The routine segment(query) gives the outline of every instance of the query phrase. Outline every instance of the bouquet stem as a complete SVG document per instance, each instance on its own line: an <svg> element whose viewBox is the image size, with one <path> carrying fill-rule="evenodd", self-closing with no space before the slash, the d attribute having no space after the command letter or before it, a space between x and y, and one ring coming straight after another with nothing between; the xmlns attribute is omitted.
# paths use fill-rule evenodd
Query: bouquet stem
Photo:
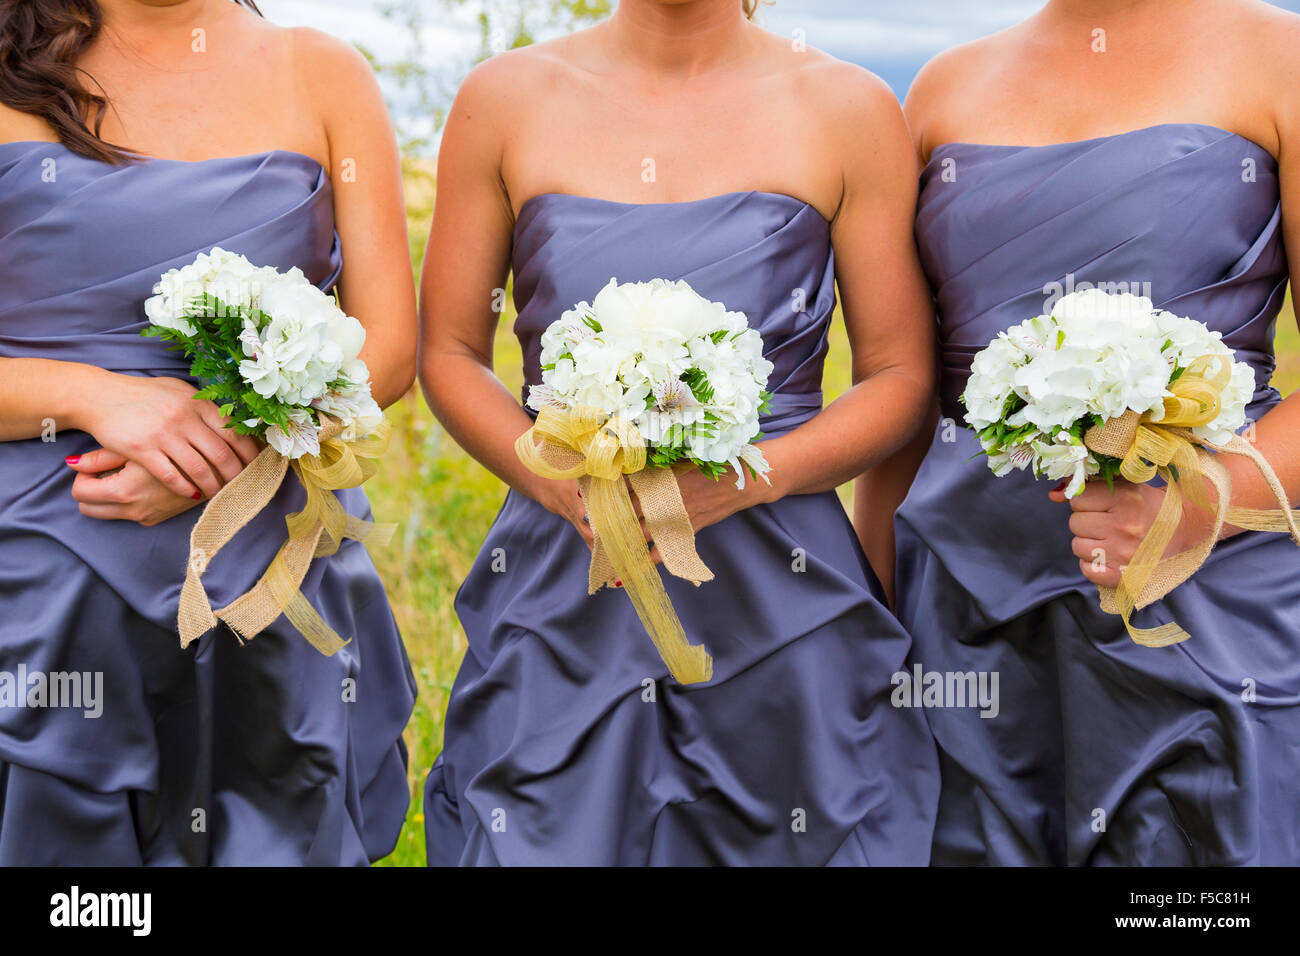
<svg viewBox="0 0 1300 956"><path fill-rule="evenodd" d="M701 683L712 679L712 659L703 646L690 644L655 567L631 503L627 482L636 490L650 532L666 568L676 576L698 584L714 577L695 551L693 532L671 469L646 466L646 443L634 425L588 405L565 409L543 406L533 427L517 439L516 452L527 468L546 478L580 480L596 539L589 572L589 595L616 579L621 580L645 629L673 677L683 684Z"/></svg>
<svg viewBox="0 0 1300 956"><path fill-rule="evenodd" d="M387 445L387 421L374 436L349 442L338 438L342 423L323 415L319 455L306 455L292 462L269 445L207 504L191 532L189 561L178 612L178 630L183 648L223 621L241 641L251 640L283 614L314 648L329 657L348 643L335 633L299 590L312 560L335 553L344 537L379 544L393 533L393 525L373 525L346 513L332 491L359 486L376 472L375 460ZM272 500L291 466L308 495L304 509L287 517L288 539L253 588L221 609L213 611L201 580L212 558Z"/></svg>

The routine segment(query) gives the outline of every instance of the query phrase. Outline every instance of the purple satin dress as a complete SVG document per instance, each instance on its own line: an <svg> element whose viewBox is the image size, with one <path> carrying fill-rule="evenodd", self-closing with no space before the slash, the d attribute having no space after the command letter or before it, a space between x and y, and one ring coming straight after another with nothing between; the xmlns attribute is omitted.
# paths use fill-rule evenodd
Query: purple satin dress
<svg viewBox="0 0 1300 956"><path fill-rule="evenodd" d="M891 675L905 668L910 639L881 603L879 588L835 493L794 496L743 511L699 533L697 550L717 577L699 588L665 575L666 586L691 641L705 644L715 660L711 682L683 687L670 679L625 594L611 588L587 597L588 547L570 523L511 491L455 603L469 643L447 712L445 749L428 778L425 806L429 861L435 865L926 864L938 785L934 744L921 711L891 707ZM775 366L768 388L776 394L762 430L774 437L808 420L821 408L821 373L835 297L829 227L815 209L789 196L749 191L676 204L631 205L562 194L536 196L521 209L514 233L515 292L527 383L539 382L540 333L566 309L593 296L610 280L686 279L702 295L746 314Z"/></svg>
<svg viewBox="0 0 1300 956"><path fill-rule="evenodd" d="M408 802L402 731L412 709L415 685L382 585L364 548L352 542L312 566L302 590L335 629L353 642L330 659L319 654L282 619L244 647L223 626L181 651L175 621L196 508L155 527L83 517L70 493L74 475L63 459L96 447L92 436L53 423L55 438L0 442L0 864L358 864L386 855L396 842ZM0 145L0 355L86 363L125 374L187 378L188 362L155 339L142 339L143 303L160 274L217 245L282 269L297 265L324 289L333 284L342 268L329 179L316 161L297 153L277 152L192 163L154 160L119 167L83 158L55 143L19 142ZM265 569L286 534L284 518L303 504L302 488L290 477L270 505L213 560L204 580L215 608L243 592ZM95 699L77 706L25 706L4 692L22 673L27 695L40 674L80 687ZM339 494L350 513L368 515L365 493L354 489Z"/></svg>
<svg viewBox="0 0 1300 956"><path fill-rule="evenodd" d="M1134 616L1139 627L1178 620L1193 636L1179 645L1156 650L1133 644L1118 619L1099 610L1097 590L1083 578L1070 546L1069 507L1047 499L1052 483L1018 471L996 479L989 470L959 405L972 357L1001 330L1044 311L1046 298L1086 283L1150 296L1158 306L1206 323L1256 371L1257 389L1248 416L1256 420L1280 400L1272 387L1274 326L1289 276L1281 240L1278 165L1263 148L1237 135L1204 125L1176 124L1041 148L952 143L936 149L923 174L916 235L940 314L943 416L934 441L897 519L899 614L916 641L915 658L926 672L998 674L1001 708L989 719L972 708L936 707L928 712L941 751L942 787L933 858L939 864L1300 864L1300 789L1294 773L1300 753L1300 550L1284 535L1245 533L1217 546L1204 568L1165 599Z"/></svg>

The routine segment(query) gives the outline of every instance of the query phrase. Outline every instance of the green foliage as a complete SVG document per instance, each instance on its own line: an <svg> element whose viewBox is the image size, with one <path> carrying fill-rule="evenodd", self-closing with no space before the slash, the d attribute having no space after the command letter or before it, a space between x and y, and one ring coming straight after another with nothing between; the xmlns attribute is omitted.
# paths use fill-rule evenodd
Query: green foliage
<svg viewBox="0 0 1300 956"><path fill-rule="evenodd" d="M275 399L263 397L246 384L239 370L239 363L245 359L239 337L246 319L256 324L260 331L270 320L270 316L260 310L232 306L206 293L190 301L185 313L195 330L193 337L178 330L151 325L141 332L142 336L162 339L173 349L183 351L191 361L190 374L205 384L194 397L214 401L232 421L227 425L241 435L261 436L266 430L265 424L247 425L246 420L259 420L269 425L288 426L290 407Z"/></svg>

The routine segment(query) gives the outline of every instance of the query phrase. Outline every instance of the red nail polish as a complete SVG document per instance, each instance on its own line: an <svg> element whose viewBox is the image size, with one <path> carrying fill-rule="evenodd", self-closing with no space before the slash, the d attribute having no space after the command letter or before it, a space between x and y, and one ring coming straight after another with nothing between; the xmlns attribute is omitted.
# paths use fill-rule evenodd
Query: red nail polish
<svg viewBox="0 0 1300 956"><path fill-rule="evenodd" d="M579 489L578 494L578 496L581 500L582 496L581 492Z"/></svg>
<svg viewBox="0 0 1300 956"><path fill-rule="evenodd" d="M201 500L203 496L201 492L196 491L191 497L195 500Z"/></svg>
<svg viewBox="0 0 1300 956"><path fill-rule="evenodd" d="M70 455L65 457L65 463L70 466L78 464L81 458L81 455Z"/></svg>
<svg viewBox="0 0 1300 956"><path fill-rule="evenodd" d="M616 579L615 582L615 586L620 588L623 586L621 580Z"/></svg>
<svg viewBox="0 0 1300 956"><path fill-rule="evenodd" d="M1052 490L1055 492L1060 492L1065 490L1068 484L1068 479L1062 481Z"/></svg>

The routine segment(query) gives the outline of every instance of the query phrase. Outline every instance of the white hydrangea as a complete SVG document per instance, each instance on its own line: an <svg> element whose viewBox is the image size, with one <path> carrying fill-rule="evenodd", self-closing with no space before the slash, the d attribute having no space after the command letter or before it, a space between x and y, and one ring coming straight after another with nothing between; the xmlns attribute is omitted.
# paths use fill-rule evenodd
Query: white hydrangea
<svg viewBox="0 0 1300 956"><path fill-rule="evenodd" d="M752 444L759 431L759 411L772 365L763 355L763 340L743 315L702 297L687 283L663 280L621 284L612 278L591 303L581 302L550 325L541 336L543 381L529 390L529 407L590 405L630 420L653 447L681 449L682 456L703 463L730 464L744 486L745 463L762 476L769 470L760 450Z"/></svg>
<svg viewBox="0 0 1300 956"><path fill-rule="evenodd" d="M204 295L217 299L243 319L237 341L228 344L244 355L238 366L240 378L260 395L286 407L290 423L287 429L254 419L244 421L248 427L266 426L265 439L275 448L290 457L319 453L318 413L329 414L343 420L345 441L367 436L377 431L384 416L370 393L368 370L360 358L366 335L361 322L343 312L333 296L320 290L296 266L284 272L254 265L247 258L216 247L182 268L169 270L158 280L144 310L151 323L192 337L197 335L196 323L212 317L200 306Z"/></svg>
<svg viewBox="0 0 1300 956"><path fill-rule="evenodd" d="M1160 420L1173 375L1207 354L1232 364L1231 381L1224 391L1222 413L1210 424L1194 430L1210 442L1221 443L1245 423L1245 410L1254 395L1254 376L1249 364L1233 362L1233 353L1203 323L1155 309L1149 298L1090 289L1062 297L1047 315L1037 316L1001 333L972 360L971 375L962 398L968 423L981 435L981 442L995 475L1031 468L1035 475L1069 480L1068 497L1080 492L1086 479L1100 473L1100 462L1082 443L1082 434L1094 421L1115 418L1130 410Z"/></svg>
<svg viewBox="0 0 1300 956"><path fill-rule="evenodd" d="M246 257L215 247L210 252L199 254L194 261L180 268L174 268L163 274L153 288L153 295L144 303L145 314L152 324L194 335L198 331L187 316L192 301L206 293L218 297L230 307L247 308L255 302L265 281L276 274L274 269L255 267Z"/></svg>

